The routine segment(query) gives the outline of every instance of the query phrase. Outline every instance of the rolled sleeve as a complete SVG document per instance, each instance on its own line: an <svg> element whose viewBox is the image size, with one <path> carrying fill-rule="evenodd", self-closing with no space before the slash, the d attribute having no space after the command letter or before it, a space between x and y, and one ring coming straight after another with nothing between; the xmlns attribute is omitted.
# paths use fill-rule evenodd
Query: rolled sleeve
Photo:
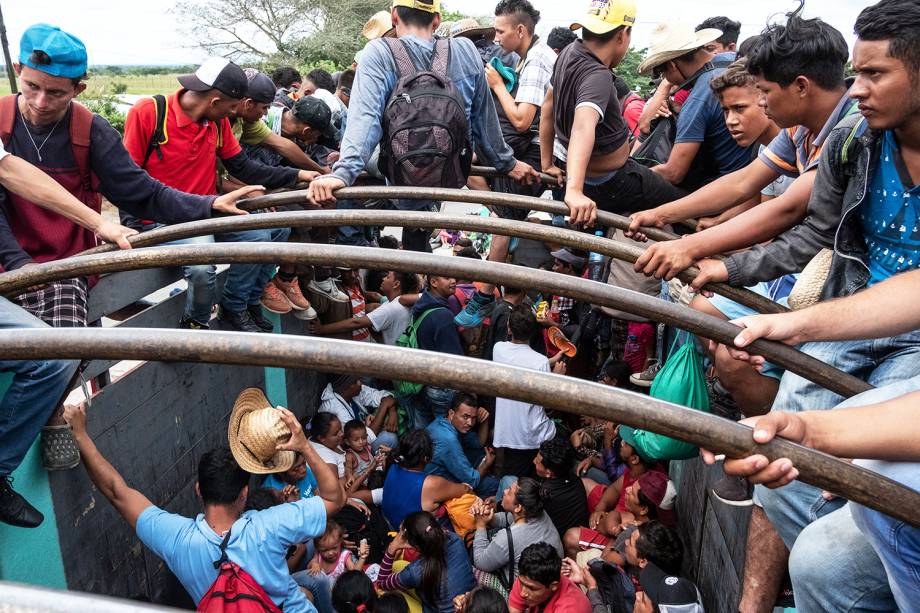
<svg viewBox="0 0 920 613"><path fill-rule="evenodd" d="M772 170L780 174L792 177L799 176L796 160L796 147L792 138L792 130L788 129L784 129L764 148L760 152L758 158Z"/></svg>

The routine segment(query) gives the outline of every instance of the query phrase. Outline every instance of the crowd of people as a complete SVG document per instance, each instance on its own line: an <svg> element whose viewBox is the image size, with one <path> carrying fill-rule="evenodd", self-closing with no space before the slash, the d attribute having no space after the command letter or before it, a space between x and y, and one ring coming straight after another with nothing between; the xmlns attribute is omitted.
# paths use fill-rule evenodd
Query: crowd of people
<svg viewBox="0 0 920 613"><path fill-rule="evenodd" d="M906 298L920 287L920 8L913 0L882 0L859 13L852 57L842 33L797 11L739 44L740 23L724 16L706 18L696 27L671 19L658 24L639 72L654 79L654 94L644 101L616 71L630 48L638 11L635 0L595 0L577 22L538 37L539 12L529 0L498 1L493 25L442 22L439 0L397 0L365 25L366 46L342 73L278 66L270 75L215 57L179 80L179 91L139 101L128 113L123 136L73 100L86 88L87 54L80 39L44 23L25 31L16 68L22 93L0 99L0 179L4 194L0 228L0 263L6 271L68 257L104 240L128 249L131 234L217 215L241 215L237 201L265 190L309 182L309 198L293 209L362 207L335 194L359 180L540 196L548 191L568 207L568 219L509 206L493 206L485 213L514 221L574 228L622 242L648 242L649 227L677 232L679 239L651 243L634 265L552 243L494 235L481 242L450 229L405 228L400 240L365 227L256 230L187 239L183 243L300 241L423 251L448 244L454 257L510 263L598 281L685 305L744 328L732 346L676 333L637 315L527 288L428 274L303 265L233 264L219 293L215 266L186 266L187 295L181 328L273 332L265 311L295 314L310 334L467 356L649 394L750 424L757 443L779 436L846 457L917 490L920 449L910 411L920 392L920 317ZM479 397L464 390L351 374L328 377L308 420L271 404L259 389L243 390L231 412L228 445L203 454L196 479L203 511L194 519L166 512L128 485L87 435L85 407L61 404L77 373L77 361L3 361L14 380L0 403L0 521L24 528L42 524L42 514L12 488L12 474L40 432L45 467L63 471L83 463L92 481L182 584L193 606L227 596L220 581L235 572L268 610L338 612L474 612L703 611L703 596L688 575L690 553L677 529L676 465L698 451L648 431L514 399ZM915 610L920 598L917 528L799 482L792 462L756 456L727 460L711 495L726 505L751 506L739 611L772 611L788 570L798 611ZM76 278L0 299L0 327L85 327L92 279ZM746 350L757 339L779 340L873 385L874 390L847 400ZM792 310L768 316L703 289L713 281L746 287ZM632 216L628 231L596 227L598 210ZM438 202L407 199L384 203L400 210L438 211ZM119 207L121 225L100 216L103 197ZM472 160L498 171L492 178L469 176ZM691 284L675 278L693 265L701 270Z"/></svg>

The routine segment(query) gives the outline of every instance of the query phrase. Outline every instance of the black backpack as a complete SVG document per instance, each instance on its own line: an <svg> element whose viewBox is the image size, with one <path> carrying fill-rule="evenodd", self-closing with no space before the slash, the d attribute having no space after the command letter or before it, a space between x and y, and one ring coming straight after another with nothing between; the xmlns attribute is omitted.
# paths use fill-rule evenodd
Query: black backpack
<svg viewBox="0 0 920 613"><path fill-rule="evenodd" d="M597 589L609 613L628 613L633 611L635 602L635 589L629 577L616 565L600 560L593 560L588 566L591 573L597 582Z"/></svg>
<svg viewBox="0 0 920 613"><path fill-rule="evenodd" d="M436 40L429 70L421 72L417 70L403 42L398 39L384 38L392 53L398 72L398 81L383 113L383 137L381 143L381 169L392 184L425 187L461 188L467 183L472 159L472 149L469 139L469 122L466 113L464 100L448 76L450 57L450 45L447 39Z"/></svg>

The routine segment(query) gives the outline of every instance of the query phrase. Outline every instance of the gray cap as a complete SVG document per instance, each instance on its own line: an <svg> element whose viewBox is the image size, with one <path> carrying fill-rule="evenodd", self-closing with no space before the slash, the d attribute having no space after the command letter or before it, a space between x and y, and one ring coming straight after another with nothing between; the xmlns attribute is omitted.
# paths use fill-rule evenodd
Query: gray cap
<svg viewBox="0 0 920 613"><path fill-rule="evenodd" d="M260 72L256 72L248 77L248 87L246 93L246 97L250 98L259 103L272 103L275 97L276 89L273 82L270 77Z"/></svg>
<svg viewBox="0 0 920 613"><path fill-rule="evenodd" d="M563 248L551 253L551 256L576 268L582 268L585 266L586 262L585 258L576 255L567 248Z"/></svg>

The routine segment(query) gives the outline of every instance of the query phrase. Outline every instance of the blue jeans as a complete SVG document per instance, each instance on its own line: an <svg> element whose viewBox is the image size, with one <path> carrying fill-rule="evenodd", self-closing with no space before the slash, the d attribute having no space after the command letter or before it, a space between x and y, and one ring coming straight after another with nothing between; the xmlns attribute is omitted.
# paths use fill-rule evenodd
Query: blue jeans
<svg viewBox="0 0 920 613"><path fill-rule="evenodd" d="M771 520L784 537L793 535L789 564L798 611L807 613L813 611L896 611L893 591L903 611L915 610L920 596L920 532L879 513L836 499L832 502L824 501L817 488L794 482L782 489L758 491L760 501L774 513ZM843 408L878 403L920 390L920 374L851 398L836 408ZM920 485L918 465L909 463L868 463L869 468L898 468L884 471L889 476L916 488ZM783 490L790 490L790 494L781 497ZM785 522L782 526L775 521Z"/></svg>
<svg viewBox="0 0 920 613"><path fill-rule="evenodd" d="M184 277L187 282L186 304L183 319L192 319L201 324L206 324L210 321L212 307L215 302L216 286L216 266L207 264L182 267ZM166 243L166 245L183 245L210 244L214 242L214 236L198 236ZM163 227L161 224L155 227Z"/></svg>
<svg viewBox="0 0 920 613"><path fill-rule="evenodd" d="M0 372L13 374L12 382L0 402L0 477L11 474L19 465L35 439L56 408L80 362L75 360L28 360L24 361L0 360ZM47 328L46 324L4 298L0 296L0 329Z"/></svg>
<svg viewBox="0 0 920 613"><path fill-rule="evenodd" d="M228 311L239 312L246 310L250 304L258 304L262 292L274 273L276 266L272 264L234 264L229 267L224 286L221 306ZM218 242L286 242L290 232L289 227L270 230L252 230L222 234L215 237Z"/></svg>
<svg viewBox="0 0 920 613"><path fill-rule="evenodd" d="M425 386L417 395L400 400L406 400L401 405L406 407L415 424L415 428L425 428L437 417L446 415L454 398L455 390L430 386Z"/></svg>
<svg viewBox="0 0 920 613"><path fill-rule="evenodd" d="M274 276L277 268L275 264L269 264L265 265L256 265L259 270L254 284L249 294L247 302L247 306L256 305L260 303L262 293L267 285ZM277 228L268 230L270 237L270 241L274 243L286 243L291 233L291 228Z"/></svg>
<svg viewBox="0 0 920 613"><path fill-rule="evenodd" d="M307 571L300 571L292 574L292 577L298 585L310 591L313 596L313 603L319 613L336 613L333 608L331 598L332 580L323 573L312 575Z"/></svg>
<svg viewBox="0 0 920 613"><path fill-rule="evenodd" d="M392 450L396 450L399 441L398 436L396 433L385 431L381 431L377 436L372 446L372 452L376 454L380 446L384 446L388 447Z"/></svg>
<svg viewBox="0 0 920 613"><path fill-rule="evenodd" d="M359 246L369 246L369 242L364 227L348 226L337 226L336 245ZM336 200L336 210L365 210L364 206L358 205L353 201L349 200Z"/></svg>
<svg viewBox="0 0 920 613"><path fill-rule="evenodd" d="M898 336L873 340L808 343L799 348L804 352L845 372L867 381L877 388L889 387L887 391L872 390L843 402L842 397L789 371L784 374L772 410L793 412L828 409L835 407L858 406L881 401L880 397L889 398L912 391L909 380L920 374L920 330ZM797 481L785 487L773 490L757 485L755 491L755 501L761 506L790 550L802 529L820 517L838 509L844 504L841 500L825 501L819 489Z"/></svg>

